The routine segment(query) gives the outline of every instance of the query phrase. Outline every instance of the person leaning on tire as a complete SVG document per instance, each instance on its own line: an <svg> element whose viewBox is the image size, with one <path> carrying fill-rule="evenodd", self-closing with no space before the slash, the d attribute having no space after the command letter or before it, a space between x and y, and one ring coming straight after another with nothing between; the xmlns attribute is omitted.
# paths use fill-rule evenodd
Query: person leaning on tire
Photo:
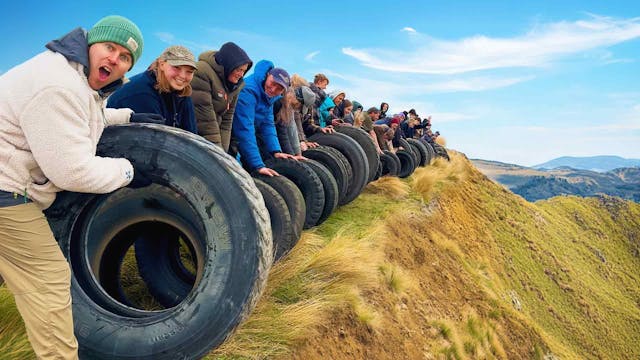
<svg viewBox="0 0 640 360"><path fill-rule="evenodd" d="M253 63L244 50L231 41L223 44L219 51L207 51L199 55L197 66L198 70L192 82L193 90L193 100L199 135L223 148L225 152L229 151L232 124L239 93L245 85L243 78L244 74L251 69Z"/></svg>
<svg viewBox="0 0 640 360"><path fill-rule="evenodd" d="M42 212L54 202L57 192L64 190L76 192L107 193L131 183L135 171L128 159L104 158L96 156L96 146L106 124L127 123L132 113L131 109L103 109L103 102L109 94L122 84L122 78L140 57L143 49L143 37L137 26L125 17L111 15L100 20L88 31L78 28L46 45L47 50L0 75L0 273L15 298L16 305L24 321L29 340L38 359L77 359L77 341L74 334L70 289L70 269Z"/></svg>
<svg viewBox="0 0 640 360"><path fill-rule="evenodd" d="M275 67L271 61L262 60L257 63L253 74L247 77L245 87L240 91L232 126L232 139L231 152L233 156L238 152L244 167L249 171L255 171L266 176L279 176L276 171L265 166L260 150L270 153L274 158L294 158L294 156L282 152L277 135L274 122L273 105L290 85L290 76L284 69Z"/></svg>

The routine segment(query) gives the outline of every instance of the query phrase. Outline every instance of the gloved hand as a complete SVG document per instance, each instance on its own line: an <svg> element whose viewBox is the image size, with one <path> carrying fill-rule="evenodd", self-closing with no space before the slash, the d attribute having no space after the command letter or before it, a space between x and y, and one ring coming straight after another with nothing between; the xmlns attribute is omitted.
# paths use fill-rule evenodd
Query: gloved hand
<svg viewBox="0 0 640 360"><path fill-rule="evenodd" d="M153 113L132 113L130 117L130 122L133 123L149 123L156 124L165 125L165 120L161 115Z"/></svg>

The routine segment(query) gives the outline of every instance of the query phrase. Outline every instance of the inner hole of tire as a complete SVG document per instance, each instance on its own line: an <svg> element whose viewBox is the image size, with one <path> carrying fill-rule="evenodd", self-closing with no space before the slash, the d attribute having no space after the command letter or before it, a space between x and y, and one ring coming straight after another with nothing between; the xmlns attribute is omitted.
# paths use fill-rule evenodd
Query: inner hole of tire
<svg viewBox="0 0 640 360"><path fill-rule="evenodd" d="M156 221L143 221L124 228L113 237L106 248L99 269L99 281L104 290L114 299L130 307L147 311L157 311L172 307L183 301L194 286L198 265L193 243L181 230L169 224Z"/></svg>

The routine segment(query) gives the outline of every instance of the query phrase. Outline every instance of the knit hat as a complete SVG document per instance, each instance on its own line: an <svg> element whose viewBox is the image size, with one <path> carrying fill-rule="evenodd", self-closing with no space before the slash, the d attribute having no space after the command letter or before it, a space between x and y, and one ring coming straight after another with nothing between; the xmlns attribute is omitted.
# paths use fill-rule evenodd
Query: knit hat
<svg viewBox="0 0 640 360"><path fill-rule="evenodd" d="M391 119L390 124L400 124L400 120L399 117L395 116Z"/></svg>
<svg viewBox="0 0 640 360"><path fill-rule="evenodd" d="M131 52L133 58L132 67L142 54L143 46L143 37L138 27L128 19L117 15L110 15L99 20L88 32L87 37L88 45L101 42L112 42L121 45Z"/></svg>
<svg viewBox="0 0 640 360"><path fill-rule="evenodd" d="M160 59L164 60L168 63L173 66L179 66L186 65L191 67L196 68L196 64L194 55L192 54L190 50L183 46L175 45L176 46L171 46L164 50L160 57Z"/></svg>
<svg viewBox="0 0 640 360"><path fill-rule="evenodd" d="M308 86L303 86L296 89L295 92L296 98L303 104L302 109L302 114L305 115L307 114L310 108L313 108L316 100L316 95Z"/></svg>

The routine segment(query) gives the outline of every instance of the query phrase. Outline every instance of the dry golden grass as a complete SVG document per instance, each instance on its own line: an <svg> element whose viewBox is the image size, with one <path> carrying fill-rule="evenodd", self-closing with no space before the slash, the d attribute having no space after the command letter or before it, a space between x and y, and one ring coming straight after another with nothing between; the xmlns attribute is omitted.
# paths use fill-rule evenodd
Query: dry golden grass
<svg viewBox="0 0 640 360"><path fill-rule="evenodd" d="M409 185L401 179L397 177L386 176L380 178L377 180L368 184L365 189L366 193L380 194L392 199L397 200L405 199L408 196L410 189Z"/></svg>

